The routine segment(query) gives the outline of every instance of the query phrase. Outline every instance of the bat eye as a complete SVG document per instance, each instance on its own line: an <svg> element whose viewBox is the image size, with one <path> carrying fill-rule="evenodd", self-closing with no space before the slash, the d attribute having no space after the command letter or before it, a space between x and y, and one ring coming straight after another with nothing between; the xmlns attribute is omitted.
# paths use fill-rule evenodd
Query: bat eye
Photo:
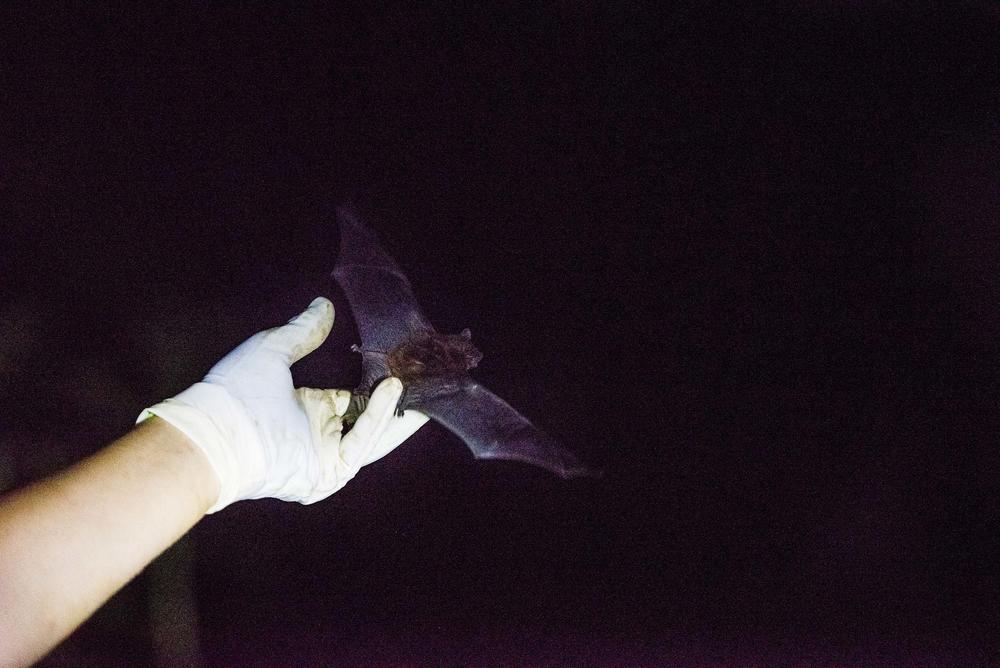
<svg viewBox="0 0 1000 668"><path fill-rule="evenodd" d="M466 340L471 340L471 332L469 328L466 328L461 331L460 336Z"/></svg>

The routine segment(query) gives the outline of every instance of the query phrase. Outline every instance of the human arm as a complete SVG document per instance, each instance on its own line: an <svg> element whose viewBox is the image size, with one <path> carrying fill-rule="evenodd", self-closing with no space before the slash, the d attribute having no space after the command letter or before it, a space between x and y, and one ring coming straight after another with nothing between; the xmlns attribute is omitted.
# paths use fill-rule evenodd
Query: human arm
<svg viewBox="0 0 1000 668"><path fill-rule="evenodd" d="M163 420L149 420L100 451L64 471L0 498L0 667L29 665L43 656L200 519L218 496L219 483L203 453L183 434Z"/></svg>
<svg viewBox="0 0 1000 668"><path fill-rule="evenodd" d="M137 428L96 454L61 473L0 498L0 666L23 666L41 657L203 516L241 499L274 497L311 504L338 490L364 466L392 450L427 420L413 410L400 419L392 416L402 385L392 377L381 383L350 433L342 434L342 416L350 401L350 392L293 387L289 366L321 344L333 325L333 306L320 299L287 324L252 336L213 367L202 382L143 412Z"/></svg>

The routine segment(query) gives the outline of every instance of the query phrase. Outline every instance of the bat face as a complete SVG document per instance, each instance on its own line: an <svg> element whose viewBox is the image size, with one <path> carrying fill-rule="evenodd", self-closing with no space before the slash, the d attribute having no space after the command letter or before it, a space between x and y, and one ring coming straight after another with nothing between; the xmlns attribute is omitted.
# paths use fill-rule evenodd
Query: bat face
<svg viewBox="0 0 1000 668"><path fill-rule="evenodd" d="M397 406L397 413L410 409L419 410L463 439L476 458L520 461L545 468L562 477L599 475L584 465L557 441L541 431L515 409L473 379L468 372L481 362L482 354L472 343L469 329L454 335L438 333L424 316L413 294L409 281L398 265L381 246L375 234L351 207L338 207L337 214L341 235L340 253L333 275L348 298L363 343L354 349L362 354L363 379L356 390L346 422L363 409L374 386L390 374L403 382L404 390Z"/></svg>

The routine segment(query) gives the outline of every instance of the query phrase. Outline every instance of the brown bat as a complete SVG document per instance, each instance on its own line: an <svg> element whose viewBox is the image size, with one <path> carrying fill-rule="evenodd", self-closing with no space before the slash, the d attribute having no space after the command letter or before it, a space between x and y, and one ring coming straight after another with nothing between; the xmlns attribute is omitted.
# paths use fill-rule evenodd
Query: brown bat
<svg viewBox="0 0 1000 668"><path fill-rule="evenodd" d="M476 458L517 460L542 467L564 478L599 474L581 463L577 457L553 438L540 430L511 406L473 379L468 373L482 360L482 353L472 344L469 329L455 335L438 333L423 314L413 294L410 282L396 263L381 246L376 236L351 206L343 206L336 209L341 238L339 255L333 274L349 301L360 333L361 345L352 348L362 354L363 377L354 394L347 419L363 410L374 386L389 375L399 378L405 386L395 411L417 410L443 425L462 439Z"/></svg>

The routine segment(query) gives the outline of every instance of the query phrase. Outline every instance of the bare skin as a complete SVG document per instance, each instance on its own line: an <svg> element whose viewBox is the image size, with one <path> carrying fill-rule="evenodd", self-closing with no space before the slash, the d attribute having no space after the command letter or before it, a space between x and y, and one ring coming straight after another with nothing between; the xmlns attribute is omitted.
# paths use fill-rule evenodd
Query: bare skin
<svg viewBox="0 0 1000 668"><path fill-rule="evenodd" d="M206 512L219 495L219 481L202 452L179 431L162 420L152 418L97 453L66 470L0 498L0 667L26 666L40 659L163 551L186 533Z"/></svg>
<svg viewBox="0 0 1000 668"><path fill-rule="evenodd" d="M142 411L140 426L92 456L65 471L0 498L0 668L27 665L41 658L208 512L215 512L238 500L272 497L308 504L322 500L351 480L361 467L386 455L428 420L416 411L396 420L391 415L403 389L399 379L387 378L373 391L368 407L348 434L343 435L341 417L350 397L348 391L293 387L290 366L323 343L332 326L335 312L329 300L319 297L286 324L255 333L212 367L203 380L176 396Z"/></svg>

